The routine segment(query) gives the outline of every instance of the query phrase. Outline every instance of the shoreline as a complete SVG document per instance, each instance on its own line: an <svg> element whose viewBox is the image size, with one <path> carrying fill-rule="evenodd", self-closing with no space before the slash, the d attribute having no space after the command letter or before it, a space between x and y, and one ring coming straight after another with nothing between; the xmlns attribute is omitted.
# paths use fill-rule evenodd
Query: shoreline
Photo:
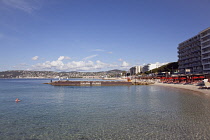
<svg viewBox="0 0 210 140"><path fill-rule="evenodd" d="M177 84L173 84L159 83L156 82L152 85L163 86L167 87L178 88L188 90L194 91L195 92L199 92L204 94L210 96L210 90L208 89L199 89L198 90L199 86L191 85L187 85Z"/></svg>

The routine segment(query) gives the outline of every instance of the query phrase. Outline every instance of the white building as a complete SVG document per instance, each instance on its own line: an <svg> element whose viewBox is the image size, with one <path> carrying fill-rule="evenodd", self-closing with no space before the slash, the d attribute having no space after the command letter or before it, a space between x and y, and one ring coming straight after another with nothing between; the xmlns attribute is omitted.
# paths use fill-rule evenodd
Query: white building
<svg viewBox="0 0 210 140"><path fill-rule="evenodd" d="M132 75L136 75L138 73L149 71L159 67L163 65L169 64L167 63L161 63L157 62L154 64L149 64L142 66L135 66L130 68L130 74Z"/></svg>
<svg viewBox="0 0 210 140"><path fill-rule="evenodd" d="M130 74L132 75L136 75L137 73L141 73L142 71L142 66L135 66L131 68L130 69Z"/></svg>
<svg viewBox="0 0 210 140"><path fill-rule="evenodd" d="M167 63L161 63L157 62L154 64L148 64L143 66L142 72L144 72L152 70L156 68L158 68L164 65L169 64Z"/></svg>

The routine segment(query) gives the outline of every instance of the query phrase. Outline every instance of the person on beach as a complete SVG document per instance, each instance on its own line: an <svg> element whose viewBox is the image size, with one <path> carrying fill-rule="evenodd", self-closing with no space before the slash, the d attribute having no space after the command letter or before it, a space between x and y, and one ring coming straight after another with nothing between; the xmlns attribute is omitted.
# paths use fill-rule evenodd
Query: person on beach
<svg viewBox="0 0 210 140"><path fill-rule="evenodd" d="M15 101L16 102L22 101L21 100L20 101L17 97Z"/></svg>

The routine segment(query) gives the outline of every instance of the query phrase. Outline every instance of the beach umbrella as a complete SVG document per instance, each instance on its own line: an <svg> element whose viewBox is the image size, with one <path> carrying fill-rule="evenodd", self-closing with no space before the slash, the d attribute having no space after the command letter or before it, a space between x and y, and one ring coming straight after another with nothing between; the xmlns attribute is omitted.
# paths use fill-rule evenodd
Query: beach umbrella
<svg viewBox="0 0 210 140"><path fill-rule="evenodd" d="M202 76L199 76L199 79L204 79L206 77Z"/></svg>
<svg viewBox="0 0 210 140"><path fill-rule="evenodd" d="M200 77L192 77L192 79L198 79Z"/></svg>
<svg viewBox="0 0 210 140"><path fill-rule="evenodd" d="M188 79L186 77L182 77L180 78L181 80Z"/></svg>

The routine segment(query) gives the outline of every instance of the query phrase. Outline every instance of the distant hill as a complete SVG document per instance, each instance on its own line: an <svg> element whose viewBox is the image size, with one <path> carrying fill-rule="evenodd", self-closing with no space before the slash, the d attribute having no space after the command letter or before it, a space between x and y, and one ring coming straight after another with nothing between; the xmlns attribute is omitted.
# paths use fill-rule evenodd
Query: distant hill
<svg viewBox="0 0 210 140"><path fill-rule="evenodd" d="M104 76L113 77L118 76L124 71L115 69L115 70L104 71L100 72L79 72L75 71L67 72L62 72L44 71L32 71L18 70L6 71L0 72L0 78L54 78L63 77L68 78L88 76Z"/></svg>
<svg viewBox="0 0 210 140"><path fill-rule="evenodd" d="M11 71L6 71L0 72L0 78L50 78L55 75L58 75L58 72L48 71L33 71L17 70L13 70Z"/></svg>
<svg viewBox="0 0 210 140"><path fill-rule="evenodd" d="M122 73L123 71L122 70L114 69L115 70L110 70L106 72L108 73Z"/></svg>

